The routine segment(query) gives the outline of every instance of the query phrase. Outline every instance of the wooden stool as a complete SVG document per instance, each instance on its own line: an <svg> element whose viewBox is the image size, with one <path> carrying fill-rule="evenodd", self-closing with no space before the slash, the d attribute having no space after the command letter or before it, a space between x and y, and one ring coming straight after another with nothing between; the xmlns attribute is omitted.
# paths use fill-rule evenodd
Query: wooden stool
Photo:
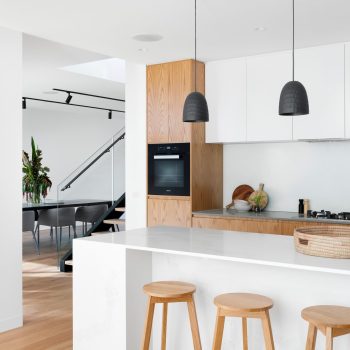
<svg viewBox="0 0 350 350"><path fill-rule="evenodd" d="M350 308L348 307L325 305L321 305L319 306L314 306L303 309L301 314L303 319L309 322L309 326L307 339L306 350L315 350L317 330L320 330L326 337L326 350L333 350L333 338L350 333Z"/></svg>
<svg viewBox="0 0 350 350"><path fill-rule="evenodd" d="M217 296L214 300L214 302L217 307L217 313L216 322L213 345L213 350L221 350L225 318L226 317L242 317L243 341L243 349L248 350L247 322L247 318L260 318L262 322L266 350L274 350L274 344L270 320L269 313L269 309L271 309L273 305L273 301L269 298L260 295L244 293L230 293Z"/></svg>
<svg viewBox="0 0 350 350"><path fill-rule="evenodd" d="M147 350L149 349L152 326L155 304L158 303L163 303L162 334L161 349L166 350L166 340L167 318L168 303L187 302L194 347L195 350L202 350L194 300L193 295L196 290L194 285L187 283L175 281L162 281L160 282L155 282L148 284L143 287L144 292L149 296L147 314L145 324L144 334L142 346L142 350Z"/></svg>

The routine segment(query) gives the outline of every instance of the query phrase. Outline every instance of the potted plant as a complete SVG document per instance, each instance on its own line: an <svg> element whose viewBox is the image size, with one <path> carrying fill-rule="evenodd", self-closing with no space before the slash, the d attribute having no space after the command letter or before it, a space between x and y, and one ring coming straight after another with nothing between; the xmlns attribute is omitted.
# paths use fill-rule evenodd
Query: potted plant
<svg viewBox="0 0 350 350"><path fill-rule="evenodd" d="M35 204L40 203L41 199L41 195L44 199L47 196L48 192L52 185L52 183L48 175L50 168L42 166L42 152L37 146L32 136L31 141L31 149L32 153L30 158L27 152L23 151L22 154L22 159L23 167L22 169L24 174L22 183L23 191L23 196L25 196L27 201Z"/></svg>

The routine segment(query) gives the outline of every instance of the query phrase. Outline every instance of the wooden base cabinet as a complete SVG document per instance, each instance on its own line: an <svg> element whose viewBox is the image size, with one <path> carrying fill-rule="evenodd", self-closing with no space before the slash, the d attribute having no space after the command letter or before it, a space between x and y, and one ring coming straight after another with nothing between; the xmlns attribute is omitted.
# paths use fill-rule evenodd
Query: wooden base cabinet
<svg viewBox="0 0 350 350"><path fill-rule="evenodd" d="M232 219L213 217L209 217L193 216L192 221L192 227L203 228L207 228L223 230L247 232L251 232L271 234L289 235L293 235L295 228L309 226L328 226L331 224L300 221L278 220L267 220L245 219L242 218ZM343 225L331 225L336 226L343 227Z"/></svg>
<svg viewBox="0 0 350 350"><path fill-rule="evenodd" d="M170 226L191 227L191 202L189 197L185 197L184 199L172 199L168 197L164 199L160 198L156 198L148 197L148 226L166 225Z"/></svg>

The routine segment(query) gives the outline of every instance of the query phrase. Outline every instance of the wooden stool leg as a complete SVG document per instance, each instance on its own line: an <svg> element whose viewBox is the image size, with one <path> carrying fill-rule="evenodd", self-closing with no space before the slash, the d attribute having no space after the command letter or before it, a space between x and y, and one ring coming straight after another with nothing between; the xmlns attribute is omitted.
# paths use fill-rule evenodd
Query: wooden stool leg
<svg viewBox="0 0 350 350"><path fill-rule="evenodd" d="M243 341L243 350L248 350L248 342L247 325L247 318L242 318L242 325Z"/></svg>
<svg viewBox="0 0 350 350"><path fill-rule="evenodd" d="M262 318L263 334L264 332L265 346L266 350L274 350L274 344L272 332L270 319L268 310L263 313L264 314Z"/></svg>
<svg viewBox="0 0 350 350"><path fill-rule="evenodd" d="M190 299L187 303L190 321L192 334L194 347L195 350L202 350L201 343L197 318L195 304L192 295Z"/></svg>
<svg viewBox="0 0 350 350"><path fill-rule="evenodd" d="M309 325L307 338L306 349L307 350L315 350L316 341L317 333L317 328L313 325L310 323Z"/></svg>
<svg viewBox="0 0 350 350"><path fill-rule="evenodd" d="M162 326L162 337L161 350L166 350L166 341L167 323L167 319L168 307L168 303L164 303L163 305L163 309Z"/></svg>
<svg viewBox="0 0 350 350"><path fill-rule="evenodd" d="M333 350L333 335L332 328L328 327L326 329L326 350Z"/></svg>
<svg viewBox="0 0 350 350"><path fill-rule="evenodd" d="M153 319L154 313L154 309L155 305L151 296L148 301L147 313L145 323L144 329L144 333L142 345L142 350L149 350L151 334Z"/></svg>
<svg viewBox="0 0 350 350"><path fill-rule="evenodd" d="M223 335L225 319L225 316L221 316L220 313L220 308L218 308L217 313L215 329L214 333L213 350L221 350Z"/></svg>

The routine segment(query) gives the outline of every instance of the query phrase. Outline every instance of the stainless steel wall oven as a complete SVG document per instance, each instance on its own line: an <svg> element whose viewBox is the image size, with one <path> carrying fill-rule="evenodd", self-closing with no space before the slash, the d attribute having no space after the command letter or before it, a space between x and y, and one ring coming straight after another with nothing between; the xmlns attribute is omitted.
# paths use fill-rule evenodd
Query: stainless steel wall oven
<svg viewBox="0 0 350 350"><path fill-rule="evenodd" d="M148 193L154 195L165 195L188 196L190 195L190 143L174 143L170 144L148 144Z"/></svg>

